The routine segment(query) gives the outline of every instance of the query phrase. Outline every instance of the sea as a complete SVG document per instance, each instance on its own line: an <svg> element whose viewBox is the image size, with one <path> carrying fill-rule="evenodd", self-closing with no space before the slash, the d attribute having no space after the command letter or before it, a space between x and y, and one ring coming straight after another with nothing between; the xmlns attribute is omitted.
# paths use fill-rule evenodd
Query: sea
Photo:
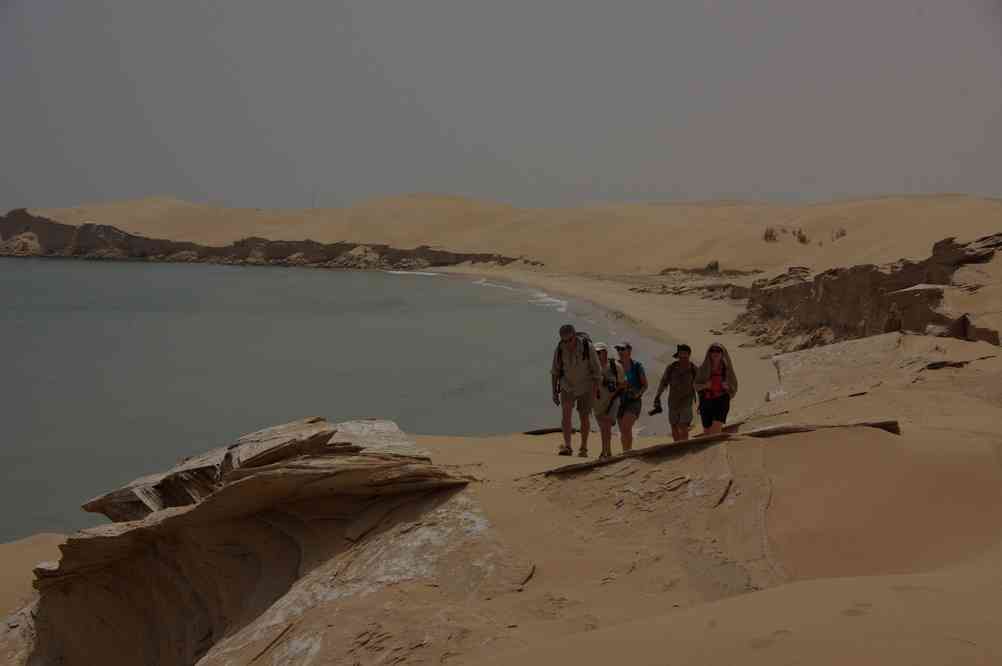
<svg viewBox="0 0 1002 666"><path fill-rule="evenodd" d="M568 321L603 342L629 338L656 384L667 347L636 334L596 307L506 282L424 272L347 272L297 268L0 258L0 345L3 360L0 375L0 543L44 531L68 533L106 520L81 511L80 503L140 476L166 469L189 455L232 442L241 434L315 414L336 421L365 417L391 418L410 434L487 435L559 426L559 411L550 400L549 369L559 326ZM642 435L664 433L660 420L644 418ZM599 451L597 432L590 448Z"/></svg>

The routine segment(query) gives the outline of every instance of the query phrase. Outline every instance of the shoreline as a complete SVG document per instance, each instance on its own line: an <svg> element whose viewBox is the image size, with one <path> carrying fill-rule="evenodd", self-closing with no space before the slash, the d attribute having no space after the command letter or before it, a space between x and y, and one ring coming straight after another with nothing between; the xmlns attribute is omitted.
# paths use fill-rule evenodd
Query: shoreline
<svg viewBox="0 0 1002 666"><path fill-rule="evenodd" d="M702 350L714 340L724 343L739 369L742 385L731 420L753 416L765 403L766 392L775 388L777 383L776 369L771 360L779 351L772 347L757 345L751 336L742 333L723 331L719 334L710 333L710 329L720 330L744 311L743 301L721 301L693 295L631 293L629 283L611 277L512 270L507 268L457 266L444 269L442 273L500 279L578 301L586 302L614 320L625 320L625 324L644 337L666 345L684 342L693 346L693 360L698 363L702 361ZM649 382L655 386L667 359L658 357L658 367L649 372Z"/></svg>

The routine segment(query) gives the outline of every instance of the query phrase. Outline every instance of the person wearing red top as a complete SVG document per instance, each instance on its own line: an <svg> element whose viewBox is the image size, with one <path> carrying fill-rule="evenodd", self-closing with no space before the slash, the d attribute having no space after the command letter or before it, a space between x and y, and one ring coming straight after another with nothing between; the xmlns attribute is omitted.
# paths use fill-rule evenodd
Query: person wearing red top
<svg viewBox="0 0 1002 666"><path fill-rule="evenodd" d="M737 375L730 357L725 347L719 343L713 343L707 350L706 356L696 375L694 386L700 395L699 411L705 435L717 434L721 432L728 416L731 400L737 392Z"/></svg>

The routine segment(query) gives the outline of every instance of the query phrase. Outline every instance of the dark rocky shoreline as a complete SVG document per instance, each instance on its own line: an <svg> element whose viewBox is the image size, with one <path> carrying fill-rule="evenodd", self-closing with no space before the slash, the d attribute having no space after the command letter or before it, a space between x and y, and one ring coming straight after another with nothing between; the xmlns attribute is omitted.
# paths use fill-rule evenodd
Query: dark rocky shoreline
<svg viewBox="0 0 1002 666"><path fill-rule="evenodd" d="M309 240L289 241L250 237L225 246L211 246L134 235L112 226L96 224L69 225L31 214L25 209L15 209L0 217L0 256L73 258L95 260L124 260L181 263L205 263L231 265L265 265L309 267L335 269L373 269L416 270L465 264L491 264L504 266L518 262L541 267L541 262L489 253L461 253L421 246L411 249L394 248L388 245L341 242L327 244Z"/></svg>

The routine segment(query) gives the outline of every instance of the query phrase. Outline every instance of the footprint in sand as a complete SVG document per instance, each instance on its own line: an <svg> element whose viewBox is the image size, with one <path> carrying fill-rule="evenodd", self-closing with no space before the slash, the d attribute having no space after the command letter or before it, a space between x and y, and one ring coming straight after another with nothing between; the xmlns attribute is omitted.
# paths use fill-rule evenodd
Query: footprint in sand
<svg viewBox="0 0 1002 666"><path fill-rule="evenodd" d="M868 613L872 607L872 604L867 602L855 602L851 608L842 611L842 615L850 617L856 617L864 615Z"/></svg>
<svg viewBox="0 0 1002 666"><path fill-rule="evenodd" d="M793 632L785 629L779 629L766 636L753 639L749 642L750 647L757 649L762 649L770 647L780 640L787 637L791 636Z"/></svg>

